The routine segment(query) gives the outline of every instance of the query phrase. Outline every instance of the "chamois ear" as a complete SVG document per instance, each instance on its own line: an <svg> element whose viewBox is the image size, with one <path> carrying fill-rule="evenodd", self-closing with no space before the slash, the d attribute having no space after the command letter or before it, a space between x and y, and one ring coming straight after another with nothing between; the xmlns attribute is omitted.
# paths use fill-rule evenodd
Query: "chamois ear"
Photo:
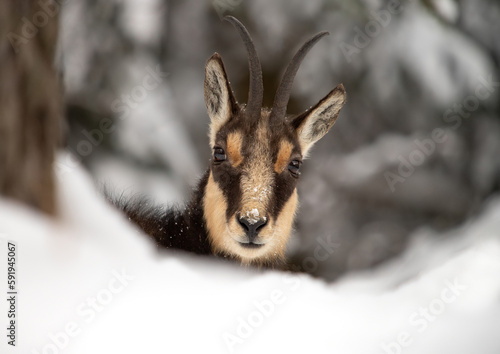
<svg viewBox="0 0 500 354"><path fill-rule="evenodd" d="M346 95L345 90L341 83L313 107L298 116L290 122L297 132L302 151L302 155L306 157L308 150L331 129L335 122L346 100Z"/></svg>
<svg viewBox="0 0 500 354"><path fill-rule="evenodd" d="M215 137L217 133L224 124L229 121L236 112L238 108L221 58L219 54L215 53L208 61L205 68L204 95L207 111L211 120L210 127L210 143L213 148L215 142Z"/></svg>

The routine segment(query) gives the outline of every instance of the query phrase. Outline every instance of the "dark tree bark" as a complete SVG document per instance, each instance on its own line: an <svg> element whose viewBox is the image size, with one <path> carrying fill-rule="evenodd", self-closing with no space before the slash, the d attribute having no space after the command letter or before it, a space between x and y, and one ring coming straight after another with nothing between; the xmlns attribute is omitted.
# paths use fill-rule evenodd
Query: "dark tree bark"
<svg viewBox="0 0 500 354"><path fill-rule="evenodd" d="M53 0L9 0L0 2L0 194L19 200L50 214L56 214L55 184L53 170L53 165L56 149L60 141L62 111L61 106L61 94L56 71L53 65L57 38L57 15L60 6Z"/></svg>

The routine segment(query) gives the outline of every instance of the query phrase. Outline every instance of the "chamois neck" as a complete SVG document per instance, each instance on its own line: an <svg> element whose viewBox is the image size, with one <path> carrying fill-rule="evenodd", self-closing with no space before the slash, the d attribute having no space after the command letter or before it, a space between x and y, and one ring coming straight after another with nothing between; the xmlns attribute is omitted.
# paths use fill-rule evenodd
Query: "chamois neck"
<svg viewBox="0 0 500 354"><path fill-rule="evenodd" d="M204 195L206 186L208 181L209 173L209 169L208 169L201 178L198 183L192 195L190 200L181 213L187 225L194 231L202 235L202 239L208 239L208 236L204 219L203 200Z"/></svg>
<svg viewBox="0 0 500 354"><path fill-rule="evenodd" d="M157 245L160 247L172 248L179 249L200 254L208 254L212 253L208 238L204 217L203 204L203 198L209 175L208 169L198 183L188 204L181 210L177 210L171 209L166 212L163 218L163 231L160 238L157 238Z"/></svg>

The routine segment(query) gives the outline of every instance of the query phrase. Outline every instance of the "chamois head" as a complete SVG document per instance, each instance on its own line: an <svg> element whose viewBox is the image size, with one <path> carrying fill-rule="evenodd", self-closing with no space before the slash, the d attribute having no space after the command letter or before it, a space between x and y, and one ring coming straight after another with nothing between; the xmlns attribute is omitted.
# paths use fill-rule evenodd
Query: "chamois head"
<svg viewBox="0 0 500 354"><path fill-rule="evenodd" d="M239 105L235 99L221 57L216 53L208 60L205 71L204 94L207 110L211 121L209 134L210 146L213 150L208 181L204 194L203 209L210 241L214 252L234 257L244 263L273 263L283 259L285 248L291 232L298 201L296 186L299 178L299 169L311 146L327 133L334 124L346 98L344 87L340 84L318 103L303 113L292 117L286 117L286 110L294 77L304 57L314 44L329 32L321 32L309 39L298 51L287 68L277 91L271 110L262 107L263 95L262 70L254 45L246 28L235 17L224 18L237 29L245 44L249 59L250 85L247 105Z"/></svg>

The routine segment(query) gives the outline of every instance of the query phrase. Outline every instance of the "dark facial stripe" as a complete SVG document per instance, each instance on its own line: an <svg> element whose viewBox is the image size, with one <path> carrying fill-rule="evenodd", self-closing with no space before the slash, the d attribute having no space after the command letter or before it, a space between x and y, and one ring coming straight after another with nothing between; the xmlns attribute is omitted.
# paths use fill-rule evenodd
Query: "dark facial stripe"
<svg viewBox="0 0 500 354"><path fill-rule="evenodd" d="M275 185L273 186L274 194L272 199L272 203L270 207L271 215L275 220L282 210L284 206L291 196L295 188L297 183L296 179L290 176L287 176L288 172L285 171L281 174L276 176L275 181Z"/></svg>
<svg viewBox="0 0 500 354"><path fill-rule="evenodd" d="M212 172L214 180L222 191L228 206L226 212L226 218L228 219L238 211L241 200L241 194L240 183L241 173L237 170L231 166L229 162L224 162L221 164L216 166L212 165Z"/></svg>

